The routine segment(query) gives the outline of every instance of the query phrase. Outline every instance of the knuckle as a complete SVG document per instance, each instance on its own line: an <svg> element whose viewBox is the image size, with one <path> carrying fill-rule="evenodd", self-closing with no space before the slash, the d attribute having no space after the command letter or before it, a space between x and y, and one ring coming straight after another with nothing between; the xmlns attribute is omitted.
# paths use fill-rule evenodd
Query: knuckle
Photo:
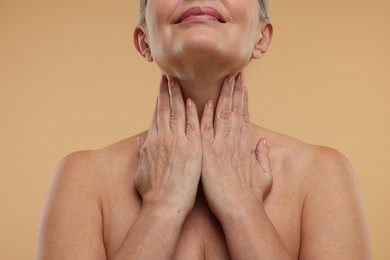
<svg viewBox="0 0 390 260"><path fill-rule="evenodd" d="M227 111L221 111L223 112L219 112L218 115L218 119L222 121L230 121L231 117L231 112Z"/></svg>
<svg viewBox="0 0 390 260"><path fill-rule="evenodd" d="M212 132L213 130L213 125L211 124L205 124L207 125L202 125L202 126L201 130L202 134L207 134Z"/></svg>
<svg viewBox="0 0 390 260"><path fill-rule="evenodd" d="M197 135L195 134L199 133L199 129L196 123L192 122L187 122L186 129L186 133L192 135Z"/></svg>
<svg viewBox="0 0 390 260"><path fill-rule="evenodd" d="M236 116L237 115L241 117L243 117L243 113L242 110L243 112L242 106L241 106L237 104L233 104L232 107L233 112Z"/></svg>
<svg viewBox="0 0 390 260"><path fill-rule="evenodd" d="M170 108L165 106L161 106L157 108L157 114L161 114L168 113L170 110Z"/></svg>
<svg viewBox="0 0 390 260"><path fill-rule="evenodd" d="M170 114L170 120L173 121L177 121L182 119L182 116L178 113L175 111L171 111Z"/></svg>
<svg viewBox="0 0 390 260"><path fill-rule="evenodd" d="M155 140L155 146L159 149L166 147L168 142L167 143L167 139L165 135L159 135Z"/></svg>
<svg viewBox="0 0 390 260"><path fill-rule="evenodd" d="M221 96L226 97L230 97L232 93L232 89L233 91L232 87L231 87L227 85L223 88L223 91L221 91Z"/></svg>

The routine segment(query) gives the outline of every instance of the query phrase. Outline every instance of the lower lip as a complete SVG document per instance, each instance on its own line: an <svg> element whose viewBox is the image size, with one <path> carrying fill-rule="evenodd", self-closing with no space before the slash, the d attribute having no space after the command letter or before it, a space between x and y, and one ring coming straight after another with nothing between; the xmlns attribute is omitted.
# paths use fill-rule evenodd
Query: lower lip
<svg viewBox="0 0 390 260"><path fill-rule="evenodd" d="M195 16L190 16L183 20L181 23L186 22L198 22L209 21L220 22L214 16L206 15L193 15Z"/></svg>

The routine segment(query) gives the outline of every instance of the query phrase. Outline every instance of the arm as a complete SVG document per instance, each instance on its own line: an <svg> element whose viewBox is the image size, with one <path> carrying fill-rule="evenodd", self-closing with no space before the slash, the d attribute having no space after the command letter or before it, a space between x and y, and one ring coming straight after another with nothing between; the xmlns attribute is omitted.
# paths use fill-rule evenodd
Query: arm
<svg viewBox="0 0 390 260"><path fill-rule="evenodd" d="M41 221L37 255L37 259L106 259L106 255L103 238L102 227L103 223L98 190L99 184L98 177L94 168L94 160L92 152L77 152L66 157L58 166Z"/></svg>
<svg viewBox="0 0 390 260"><path fill-rule="evenodd" d="M114 258L115 260L124 259L156 259L156 255L160 259L171 259L174 254L179 235L186 216L183 212L179 213L176 209L160 207L156 205L155 207L143 207L137 219L130 229L122 245Z"/></svg>
<svg viewBox="0 0 390 260"><path fill-rule="evenodd" d="M139 140L140 156L134 182L135 186L142 198L142 208L137 218L129 230L122 244L113 259L157 259L171 259L174 254L182 225L187 215L194 205L200 176L201 158L199 123L195 106L192 101L188 101L186 109L179 89L176 82L172 80L168 92L168 81L165 75L161 81L157 107L146 140ZM107 259L103 238L103 225L101 204L99 181L98 171L92 153L82 152L68 157L59 167L42 220L38 253L38 259Z"/></svg>
<svg viewBox="0 0 390 260"><path fill-rule="evenodd" d="M142 198L142 209L137 219L130 229L123 243L114 259L163 259L172 259L184 220L194 205L201 172L201 150L199 122L195 106L189 99L185 108L180 88L174 79L169 80L163 75L160 88L156 111L147 135L146 140L138 139L140 155L137 172L135 176L135 186Z"/></svg>
<svg viewBox="0 0 390 260"><path fill-rule="evenodd" d="M240 73L236 78L228 77L223 85L214 116L212 103L207 104L203 113L201 125L203 152L203 161L202 182L205 194L210 207L222 225L232 259L291 259L286 248L264 210L263 201L270 190L272 185L272 178L268 153L268 147L266 139L261 139L254 148L249 117L247 92Z"/></svg>
<svg viewBox="0 0 390 260"><path fill-rule="evenodd" d="M41 221L38 248L37 259L44 260L58 259L85 260L107 259L103 237L103 222L98 191L99 183L94 164L94 159L91 152L77 152L66 157L58 167L45 209ZM179 213L172 207L163 207L159 205L143 205L141 210L114 259L154 259L157 254L163 259L169 259L173 252L183 223L186 215L184 212Z"/></svg>
<svg viewBox="0 0 390 260"><path fill-rule="evenodd" d="M317 155L312 170L311 188L308 192L305 199L303 207L300 259L343 259L347 260L364 259L371 259L368 225L354 172L348 161L342 155L335 151L327 148L321 148Z"/></svg>
<svg viewBox="0 0 390 260"><path fill-rule="evenodd" d="M292 259L287 249L272 223L268 217L264 208L261 204L247 205L251 203L246 203L244 207L237 208L233 211L225 214L220 220L226 237L227 243L232 259L276 259L281 260L286 259Z"/></svg>

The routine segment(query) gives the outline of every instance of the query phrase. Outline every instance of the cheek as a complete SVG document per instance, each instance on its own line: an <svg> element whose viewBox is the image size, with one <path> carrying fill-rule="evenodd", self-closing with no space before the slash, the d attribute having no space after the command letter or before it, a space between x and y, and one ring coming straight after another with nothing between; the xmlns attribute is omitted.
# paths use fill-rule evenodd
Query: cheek
<svg viewBox="0 0 390 260"><path fill-rule="evenodd" d="M250 46L251 48L254 47L260 31L260 23L258 5L258 0L243 0L241 1L235 1L231 3L230 10L234 10L233 17L233 23L238 27L240 31L238 35L239 39L245 45L242 45L246 47Z"/></svg>
<svg viewBox="0 0 390 260"><path fill-rule="evenodd" d="M149 46L152 52L152 56L157 56L159 52L164 51L169 43L171 36L168 29L168 25L169 21L170 13L174 8L174 1L149 0L146 10L146 22Z"/></svg>

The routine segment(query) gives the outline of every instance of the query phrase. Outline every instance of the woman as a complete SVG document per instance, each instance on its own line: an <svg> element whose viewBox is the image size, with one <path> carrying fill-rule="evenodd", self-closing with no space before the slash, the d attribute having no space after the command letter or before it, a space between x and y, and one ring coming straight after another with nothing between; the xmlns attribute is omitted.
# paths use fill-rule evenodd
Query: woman
<svg viewBox="0 0 390 260"><path fill-rule="evenodd" d="M146 61L153 61L160 67L162 74L155 113L148 131L97 151L83 151L69 155L59 165L42 221L38 254L40 259L282 259L370 259L367 223L352 168L344 157L332 149L310 145L251 124L249 118L247 90L245 86L242 71L252 59L259 59L266 53L272 37L272 28L264 1L248 0L197 0L141 0L141 21L134 33L134 44Z"/></svg>

